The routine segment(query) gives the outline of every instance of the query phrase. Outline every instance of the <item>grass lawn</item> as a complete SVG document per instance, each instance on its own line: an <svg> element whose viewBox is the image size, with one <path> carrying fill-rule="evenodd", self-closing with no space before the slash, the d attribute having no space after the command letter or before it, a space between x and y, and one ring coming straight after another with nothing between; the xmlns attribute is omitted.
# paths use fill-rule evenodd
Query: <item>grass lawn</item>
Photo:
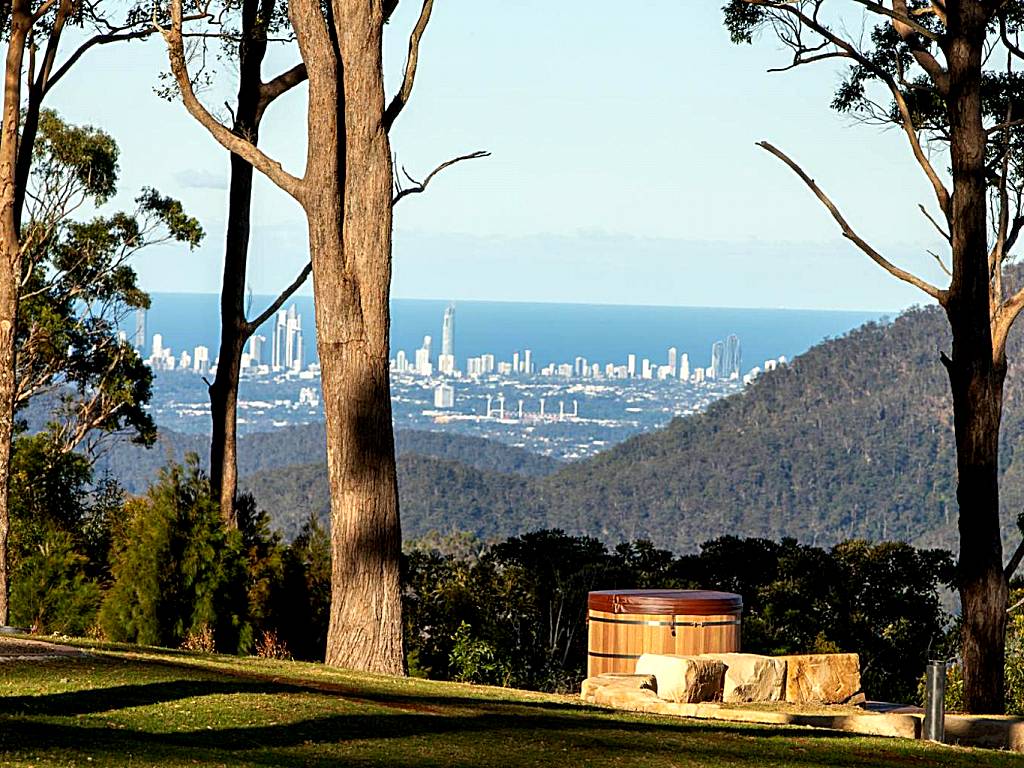
<svg viewBox="0 0 1024 768"><path fill-rule="evenodd" d="M582 706L570 698L472 686L357 675L316 665L143 649L116 649L108 646L85 657L0 663L0 765L51 766L397 766L531 766L535 765L686 766L831 766L1023 766L1024 756L928 745L910 741L849 737L822 731L619 714Z"/></svg>

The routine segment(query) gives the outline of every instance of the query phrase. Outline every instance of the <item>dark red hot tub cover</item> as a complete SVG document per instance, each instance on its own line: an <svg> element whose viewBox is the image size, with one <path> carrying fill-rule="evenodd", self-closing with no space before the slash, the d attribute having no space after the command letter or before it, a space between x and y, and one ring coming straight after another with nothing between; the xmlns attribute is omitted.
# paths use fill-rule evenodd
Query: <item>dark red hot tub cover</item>
<svg viewBox="0 0 1024 768"><path fill-rule="evenodd" d="M716 615L741 613L743 604L741 595L726 592L695 590L646 590L607 590L590 592L588 598L588 609L609 613L648 614L702 615Z"/></svg>

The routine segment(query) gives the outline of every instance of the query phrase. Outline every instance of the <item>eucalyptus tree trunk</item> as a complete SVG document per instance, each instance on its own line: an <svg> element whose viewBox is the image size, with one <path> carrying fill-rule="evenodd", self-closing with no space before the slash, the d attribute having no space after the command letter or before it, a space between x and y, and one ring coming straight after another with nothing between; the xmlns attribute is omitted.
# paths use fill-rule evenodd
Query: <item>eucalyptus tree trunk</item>
<svg viewBox="0 0 1024 768"><path fill-rule="evenodd" d="M412 93L421 38L429 20L434 0L423 0L422 12L409 38L409 54L402 86L385 109L382 54L384 25L398 3L358 0L289 0L289 15L308 79L306 170L301 178L288 173L281 164L218 122L196 97L189 75L182 31L182 0L171 0L171 27L160 29L168 45L169 61L186 108L223 147L239 154L301 205L307 217L327 439L327 463L331 499L332 595L326 658L329 664L388 674L404 674L399 568L401 545L388 360L389 351L392 220L393 205L403 197L423 192L435 174L462 160L486 156L480 152L448 160L411 187L396 190L388 132Z"/></svg>
<svg viewBox="0 0 1024 768"><path fill-rule="evenodd" d="M949 8L946 54L949 78L947 106L950 125L953 186L951 228L953 278L944 304L952 332L952 353L946 364L951 385L957 454L960 549L958 580L963 620L964 704L968 712L1004 712L1004 661L1008 584L1004 573L999 510L998 453L1004 382L1006 373L1005 338L993 339L985 163L987 137L982 120L981 89L982 58L989 12L979 2L951 2Z"/></svg>
<svg viewBox="0 0 1024 768"><path fill-rule="evenodd" d="M18 147L22 67L27 38L32 24L31 8L26 0L17 0L11 7L10 28L5 66L3 106L3 124L0 130L0 625L7 625L9 618L9 562L8 541L10 522L9 489L15 391L16 387L15 348L15 334L21 267L20 237L17 222L16 172Z"/></svg>
<svg viewBox="0 0 1024 768"><path fill-rule="evenodd" d="M224 263L220 303L221 331L216 375L208 388L211 406L210 484L213 497L219 500L222 519L232 528L235 524L235 500L237 489L237 405L241 364L245 343L252 333L246 320L244 305L251 220L251 203L254 170L251 164L233 152L230 157L230 175ZM261 112L260 107L261 67L267 48L265 21L260 22L260 3L256 0L246 0L242 3L241 38L239 45L239 84L233 129L235 134L257 145Z"/></svg>
<svg viewBox="0 0 1024 768"><path fill-rule="evenodd" d="M392 177L390 142L383 123L384 101L381 48L384 19L379 4L343 0L331 40L307 40L307 44L337 43L341 60L325 57L316 68L304 53L309 75L310 120L306 179L312 182L306 199L326 424L328 473L331 495L332 595L326 663L395 674L404 672L399 574L401 544L388 363L390 319L389 300L391 276Z"/></svg>

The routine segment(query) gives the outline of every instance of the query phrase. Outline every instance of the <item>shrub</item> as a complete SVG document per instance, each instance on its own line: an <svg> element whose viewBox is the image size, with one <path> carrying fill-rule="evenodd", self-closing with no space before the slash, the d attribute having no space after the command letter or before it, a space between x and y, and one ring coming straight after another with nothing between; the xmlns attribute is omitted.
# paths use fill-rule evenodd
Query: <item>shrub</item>
<svg viewBox="0 0 1024 768"><path fill-rule="evenodd" d="M10 598L11 620L15 625L30 627L36 632L72 635L83 635L94 626L100 602L100 590L97 584L86 576L86 558L75 550L71 534L51 528L37 544L20 558L13 576Z"/></svg>
<svg viewBox="0 0 1024 768"><path fill-rule="evenodd" d="M113 582L100 611L101 626L112 640L177 647L190 635L211 628L220 651L237 652L251 648L252 634L248 622L247 572L241 536L237 531L226 531L221 521L217 505L210 497L207 479L198 467L198 458L192 454L184 467L175 465L161 473L161 477L144 498L126 505L127 522L122 540L115 542L112 569Z"/></svg>

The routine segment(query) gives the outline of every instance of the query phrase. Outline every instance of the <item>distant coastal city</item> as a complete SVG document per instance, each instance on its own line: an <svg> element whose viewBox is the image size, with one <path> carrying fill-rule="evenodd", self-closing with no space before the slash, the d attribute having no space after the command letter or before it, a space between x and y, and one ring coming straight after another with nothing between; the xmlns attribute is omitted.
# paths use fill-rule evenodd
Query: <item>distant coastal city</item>
<svg viewBox="0 0 1024 768"><path fill-rule="evenodd" d="M456 306L450 303L438 317L441 345L436 349L433 334L424 335L422 344L410 354L399 348L391 360L393 410L396 427L452 431L495 439L547 455L570 459L589 455L640 432L662 426L675 417L701 411L717 399L737 391L762 373L787 362L784 356L769 359L743 372L742 345L737 333L711 343L709 366L692 365L690 354L672 345L660 362L633 352L616 361L598 362L576 353L566 360L538 362L529 345L502 358L490 351L457 359ZM244 432L266 431L281 426L322 420L318 362L307 359L302 312L294 304L275 313L266 333L252 335L242 359L242 388L239 406L239 428ZM155 373L151 411L159 424L183 432L205 432L209 427L209 405L205 382L216 372L217 361L208 345L197 344L190 350L175 349L168 329L156 328L148 334L146 313L137 313L132 343Z"/></svg>

